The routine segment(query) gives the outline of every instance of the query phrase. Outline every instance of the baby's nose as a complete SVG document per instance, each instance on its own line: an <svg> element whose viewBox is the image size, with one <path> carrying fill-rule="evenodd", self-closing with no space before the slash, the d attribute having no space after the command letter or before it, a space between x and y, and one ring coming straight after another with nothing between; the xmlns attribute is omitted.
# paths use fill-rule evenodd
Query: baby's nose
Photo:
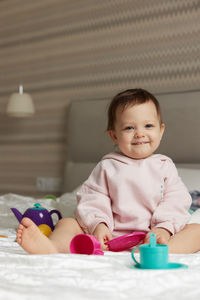
<svg viewBox="0 0 200 300"><path fill-rule="evenodd" d="M138 129L135 131L135 135L133 135L137 138L143 137L144 135L144 133L142 129Z"/></svg>

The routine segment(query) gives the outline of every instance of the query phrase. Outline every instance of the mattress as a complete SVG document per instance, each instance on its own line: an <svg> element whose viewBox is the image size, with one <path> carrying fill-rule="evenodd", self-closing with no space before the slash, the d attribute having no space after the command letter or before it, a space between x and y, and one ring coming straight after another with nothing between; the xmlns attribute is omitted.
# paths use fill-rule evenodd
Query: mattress
<svg viewBox="0 0 200 300"><path fill-rule="evenodd" d="M105 252L103 256L97 255L62 254L42 255L29 255L16 243L15 239L18 222L12 213L9 207L16 207L22 212L37 202L49 210L56 208L60 210L64 216L72 216L74 207L76 206L75 191L72 193L67 193L55 200L49 199L36 199L13 194L4 195L0 197L0 235L4 235L8 237L0 237L0 299L13 299L17 300L34 299L46 299L50 300L57 299L102 299L106 298L113 299L159 299L173 299L177 298L190 300L199 298L200 294L199 276L200 272L200 253L190 254L185 255L181 254L169 254L169 261L181 263L188 265L188 269L154 270L144 270L136 269L132 260L130 251L118 252ZM136 258L139 259L139 254L136 254Z"/></svg>

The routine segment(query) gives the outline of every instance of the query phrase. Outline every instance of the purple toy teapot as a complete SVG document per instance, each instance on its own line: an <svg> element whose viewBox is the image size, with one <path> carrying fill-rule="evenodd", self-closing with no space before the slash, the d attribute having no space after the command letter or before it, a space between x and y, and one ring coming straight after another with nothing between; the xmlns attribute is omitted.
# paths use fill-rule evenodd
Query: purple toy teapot
<svg viewBox="0 0 200 300"><path fill-rule="evenodd" d="M23 215L15 208L11 208L12 211L20 223L21 223L22 218L26 217L29 218L38 226L42 224L44 224L48 225L51 229L52 231L54 230L54 226L51 215L54 213L56 213L58 217L58 219L61 219L62 217L61 213L57 210L55 209L48 212L48 210L42 207L41 206L39 203L35 203L37 204L34 204L34 207L27 209Z"/></svg>

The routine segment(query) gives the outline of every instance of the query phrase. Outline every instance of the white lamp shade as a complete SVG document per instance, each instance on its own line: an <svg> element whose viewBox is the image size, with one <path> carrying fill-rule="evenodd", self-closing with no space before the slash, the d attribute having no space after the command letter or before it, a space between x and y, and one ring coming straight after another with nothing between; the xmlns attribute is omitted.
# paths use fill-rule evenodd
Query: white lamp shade
<svg viewBox="0 0 200 300"><path fill-rule="evenodd" d="M35 112L33 101L30 95L26 93L13 93L10 97L8 103L7 109L7 113L9 116L16 117L27 117L32 116Z"/></svg>

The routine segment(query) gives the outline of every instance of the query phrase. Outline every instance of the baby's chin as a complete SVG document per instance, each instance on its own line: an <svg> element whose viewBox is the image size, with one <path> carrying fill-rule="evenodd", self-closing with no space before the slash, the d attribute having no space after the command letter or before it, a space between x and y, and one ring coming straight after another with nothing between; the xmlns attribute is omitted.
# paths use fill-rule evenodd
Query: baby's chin
<svg viewBox="0 0 200 300"><path fill-rule="evenodd" d="M137 154L139 155L135 154L127 154L123 153L124 155L130 158L137 160L144 159L149 157L153 155L153 153L143 154Z"/></svg>

